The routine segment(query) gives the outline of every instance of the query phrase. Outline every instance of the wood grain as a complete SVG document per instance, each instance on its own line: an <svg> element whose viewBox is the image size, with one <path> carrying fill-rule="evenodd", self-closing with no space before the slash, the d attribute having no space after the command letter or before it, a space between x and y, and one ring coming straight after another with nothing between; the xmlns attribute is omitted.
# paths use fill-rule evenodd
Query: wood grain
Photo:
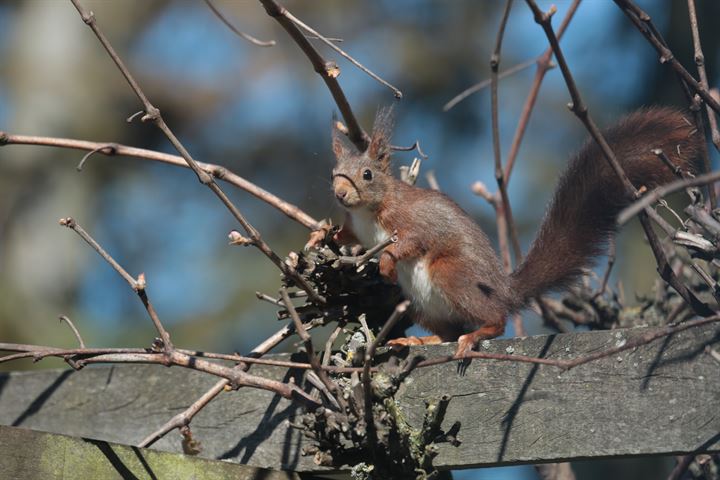
<svg viewBox="0 0 720 480"><path fill-rule="evenodd" d="M622 456L720 451L720 364L703 350L707 345L720 345L720 326L710 325L694 329L563 372L554 367L508 362L474 360L463 377L457 374L455 362L417 370L406 381L396 396L412 425L421 424L425 400L447 393L452 396L443 426L461 421L459 448L443 444L434 464L444 469ZM110 366L85 369L79 372L55 370L0 374L0 424L129 444L134 444L189 404L215 382L216 378L180 369L151 366ZM219 458L259 467L299 471L320 471L311 458L302 456L299 450L307 441L287 424L299 408L267 392L245 388L238 391L223 393L193 420L193 435L202 442L204 458ZM645 328L520 338L487 342L481 349L488 352L521 354L567 359L613 347L650 330ZM293 375L299 383L304 372L254 365L253 373L286 380ZM410 354L421 354L429 358L453 353L454 344L414 347ZM156 444L157 449L180 452L180 435L174 432Z"/></svg>
<svg viewBox="0 0 720 480"><path fill-rule="evenodd" d="M274 471L210 460L180 454L161 452L94 440L40 432L14 427L0 426L0 470L2 478L30 480L71 480L82 479L105 480L152 479L245 480L263 479L270 480L299 480L299 475L292 473Z"/></svg>

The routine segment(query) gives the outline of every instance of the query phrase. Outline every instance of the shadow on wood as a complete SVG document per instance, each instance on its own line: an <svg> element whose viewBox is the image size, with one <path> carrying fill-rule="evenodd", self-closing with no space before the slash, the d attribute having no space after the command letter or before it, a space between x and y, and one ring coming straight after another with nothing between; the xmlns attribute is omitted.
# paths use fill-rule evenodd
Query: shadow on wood
<svg viewBox="0 0 720 480"><path fill-rule="evenodd" d="M720 364L704 351L705 346L720 344L720 325L706 325L563 372L555 367L474 359L463 376L457 375L455 362L414 371L395 395L410 425L421 426L427 400L447 394L452 397L445 418L444 429L460 420L459 447L441 443L435 465L442 469L644 455L676 454L720 450L720 394ZM0 424L15 424L32 429L134 444L187 406L216 381L214 377L180 369L141 365L87 368L78 372L51 370L0 375ZM223 393L192 421L193 434L203 445L201 456L278 470L317 472L322 469L300 451L309 441L288 425L297 407L267 392L245 388ZM483 344L482 351L568 359L615 347L643 334L650 329L628 329L497 340ZM454 345L414 347L409 354L430 358L452 354ZM280 379L303 372L259 365L252 367L255 374ZM181 452L181 436L174 431L155 445L159 450Z"/></svg>

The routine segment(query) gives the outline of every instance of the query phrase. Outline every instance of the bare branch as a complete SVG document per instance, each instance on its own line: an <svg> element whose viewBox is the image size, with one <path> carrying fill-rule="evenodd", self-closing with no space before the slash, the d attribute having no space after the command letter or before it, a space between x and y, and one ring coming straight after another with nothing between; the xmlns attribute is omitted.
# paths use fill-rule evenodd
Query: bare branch
<svg viewBox="0 0 720 480"><path fill-rule="evenodd" d="M137 294L145 307L163 343L163 348L167 354L173 347L169 334L163 326L158 316L148 298L146 292L145 274L141 273L136 280L121 266L71 217L60 219L60 225L64 226L73 230L116 270L126 281Z"/></svg>
<svg viewBox="0 0 720 480"><path fill-rule="evenodd" d="M498 71L500 60L500 54L503 36L512 4L512 0L507 0L502 19L497 33L495 47L490 61L491 71L491 103L493 147L495 163L495 176L502 201L503 207L502 212L505 217L505 222L509 230L511 242L517 263L521 263L522 253L519 243L517 229L514 221L507 191L507 186L504 175L501 156L498 111Z"/></svg>
<svg viewBox="0 0 720 480"><path fill-rule="evenodd" d="M552 27L550 18L555 11L554 5L548 13L543 13L539 8L534 0L526 0L534 14L535 20L544 30L557 60L572 100L569 106L575 115L580 119L587 129L623 185L629 198L639 198L639 193L632 184L609 146L602 133L589 115L588 110L583 102ZM655 212L648 211L640 215L640 220L644 229L657 263L659 273L699 315L707 316L712 315L713 312L708 305L698 299L695 295L678 277L670 266L666 256L647 216Z"/></svg>
<svg viewBox="0 0 720 480"><path fill-rule="evenodd" d="M605 350L601 350L594 353L569 360L558 360L507 354L497 354L472 351L466 352L462 355L450 355L433 359L423 360L417 364L417 369L469 358L474 359L489 359L501 361L513 361L554 366L564 370L568 370L592 361L614 355L623 351L636 348L650 343L658 339L672 335L688 329L720 321L720 314L674 325L670 325L647 333L627 342L620 346Z"/></svg>
<svg viewBox="0 0 720 480"><path fill-rule="evenodd" d="M219 10L212 2L211 0L204 0L205 2L218 19L220 19L231 31L240 37L253 44L257 46L266 47L275 46L276 44L275 40L266 41L262 41L237 29Z"/></svg>
<svg viewBox="0 0 720 480"><path fill-rule="evenodd" d="M501 79L521 71L533 65L537 65L536 75L523 111L528 113L523 113L518 128L518 132L524 132L524 126L521 129L521 125L526 125L529 118L529 111L531 111L538 93L539 87L546 72L555 66L551 63L552 49L548 48L541 56L527 60L499 73L498 79ZM491 79L486 79L468 88L456 96L443 106L443 110L445 113L469 96L486 88L491 85ZM574 0L558 30L558 38L561 38L565 30L573 16L581 0ZM513 153L514 149L511 147L511 152L508 158L508 170L511 170L512 161L514 157ZM513 145L520 142L514 139ZM510 176L506 169L506 177ZM522 133L518 136L522 137Z"/></svg>
<svg viewBox="0 0 720 480"><path fill-rule="evenodd" d="M105 144L97 147L90 151L85 155L83 157L78 164L76 168L78 172L82 171L84 165L89 158L94 154L103 150L107 151L109 155L113 155L117 153L116 146L113 144Z"/></svg>
<svg viewBox="0 0 720 480"><path fill-rule="evenodd" d="M315 72L319 74L326 84L332 95L345 121L348 131L348 137L355 146L361 151L365 151L369 143L369 138L367 134L360 126L336 78L339 74L339 69L335 63L326 61L312 45L299 28L287 15L287 9L280 5L274 0L260 0L269 16L273 17L288 33L310 60Z"/></svg>
<svg viewBox="0 0 720 480"><path fill-rule="evenodd" d="M486 79L466 89L454 97L443 106L443 112L447 112L468 97L488 87L491 83L491 79ZM532 58L507 69L498 74L498 79L505 78L526 69L530 67L538 62L538 58Z"/></svg>
<svg viewBox="0 0 720 480"><path fill-rule="evenodd" d="M409 300L405 300L397 305L392 313L373 342L366 346L362 378L364 393L364 412L368 442L372 447L374 453L377 442L377 433L375 428L374 417L372 407L372 398L371 365L377 348L384 340L400 318L403 316L410 304Z"/></svg>
<svg viewBox="0 0 720 480"><path fill-rule="evenodd" d="M425 154L421 148L420 144L417 139L413 144L407 147L394 145L390 145L390 150L395 151L408 151L417 150L419 156L424 160L428 160L428 155Z"/></svg>
<svg viewBox="0 0 720 480"><path fill-rule="evenodd" d="M200 167L187 150L166 124L157 108L153 106L98 26L94 14L85 10L80 4L78 0L71 0L85 22L92 30L131 87L134 92L143 105L145 113L142 118L143 121L151 121L160 129L198 177L198 181L210 189L221 201L242 226L253 241L255 246L273 262L284 274L290 278L316 302L321 304L325 303L325 299L312 288L307 281L277 255L261 237L259 232L252 226L214 180L212 176Z"/></svg>
<svg viewBox="0 0 720 480"><path fill-rule="evenodd" d="M80 346L80 348L85 348L85 344L79 332L73 323L68 317L64 315L59 316L60 323L65 322L69 327L72 331Z"/></svg>
<svg viewBox="0 0 720 480"><path fill-rule="evenodd" d="M47 146L84 150L109 156L124 156L159 162L186 168L190 168L186 161L180 156L113 143L100 143L73 139L50 137L15 135L0 131L0 146L9 145L24 145ZM201 162L197 162L198 166L218 180L222 180L247 192L277 209L293 220L313 231L319 227L319 222L297 207L285 201L220 165ZM77 169L82 168L82 160ZM87 160L88 154L82 159Z"/></svg>
<svg viewBox="0 0 720 480"><path fill-rule="evenodd" d="M550 46L538 60L534 79L523 108L511 145L507 158L505 172L506 182L509 183L511 174L523 139L543 81L546 74L554 66L551 61L553 50ZM581 0L573 0L557 32L558 43L559 42L578 8Z"/></svg>
<svg viewBox="0 0 720 480"><path fill-rule="evenodd" d="M322 369L320 362L316 354L315 354L311 336L306 330L288 294L287 288L280 288L280 294L283 302L289 313L294 325L297 333L303 341L307 355L313 371L327 389L327 393L331 398L331 402L340 406L343 412L345 410L346 404L336 384L331 381L326 371Z"/></svg>
<svg viewBox="0 0 720 480"><path fill-rule="evenodd" d="M286 10L285 10L284 15L299 27L312 35L321 41L341 55L362 71L372 78L393 91L395 98L400 99L404 96L401 91L371 71L343 50L336 46L331 39L327 38L303 22Z"/></svg>
<svg viewBox="0 0 720 480"><path fill-rule="evenodd" d="M704 56L700 39L696 10L695 5L695 0L688 0L688 10L692 34L694 50L694 57L700 79L700 83L703 88L709 91L712 98L715 98L710 91L704 60ZM716 114L709 105L705 104L706 111L710 127L712 141L718 151L720 151L720 132L718 125ZM714 188L709 188L708 190L711 210L717 207L717 200ZM711 171L709 156L706 154L704 158L706 172ZM698 110L698 120L702 121L702 115Z"/></svg>
<svg viewBox="0 0 720 480"><path fill-rule="evenodd" d="M713 172L704 174L696 177L679 180L657 187L644 195L638 200L621 211L617 219L618 225L623 225L634 216L646 209L648 207L662 198L676 191L691 187L700 186L720 181L720 171Z"/></svg>
<svg viewBox="0 0 720 480"><path fill-rule="evenodd" d="M711 96L709 91L700 84L678 61L668 47L652 23L650 16L638 7L631 0L613 0L617 4L656 50L659 55L661 63L670 65L684 82L696 93L700 96L707 105L713 109L716 113L720 113L720 104Z"/></svg>
<svg viewBox="0 0 720 480"><path fill-rule="evenodd" d="M369 249L363 254L359 256L339 256L338 261L342 264L354 265L358 267L367 263L370 259L393 243L397 243L398 239L396 230L388 238Z"/></svg>
<svg viewBox="0 0 720 480"><path fill-rule="evenodd" d="M608 256L607 266L604 273L599 290L596 292L595 297L601 296L605 293L611 272L615 263L616 257L616 238L612 237L609 241Z"/></svg>
<svg viewBox="0 0 720 480"><path fill-rule="evenodd" d="M229 387L230 383L226 378L218 382L186 409L173 417L158 429L147 436L140 442L139 446L143 447L147 447L151 445L171 431L189 424L195 415L219 394ZM250 354L257 357L262 356L294 333L294 325L290 324L282 328L259 345ZM234 367L246 371L250 368L249 362L244 362ZM312 329L312 324L307 327ZM252 360L262 360L258 358Z"/></svg>

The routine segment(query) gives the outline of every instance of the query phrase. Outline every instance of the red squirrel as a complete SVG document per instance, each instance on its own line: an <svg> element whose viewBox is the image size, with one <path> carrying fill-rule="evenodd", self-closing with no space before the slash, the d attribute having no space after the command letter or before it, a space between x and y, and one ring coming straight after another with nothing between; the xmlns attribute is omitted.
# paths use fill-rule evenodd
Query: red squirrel
<svg viewBox="0 0 720 480"><path fill-rule="evenodd" d="M410 337L391 340L388 345L411 345L458 341L457 356L469 351L481 340L497 337L503 333L507 316L525 307L531 299L541 294L568 288L604 249L616 228L615 216L631 201L595 141L588 141L570 161L560 180L538 233L525 259L513 273L506 274L488 238L478 225L453 201L443 193L410 185L392 176L390 160L391 111L382 109L377 116L367 150L361 153L334 127L332 145L337 162L332 172L333 189L336 198L347 211L346 222L335 238L340 244L359 243L366 248L376 245L396 231L398 240L379 253L379 272L390 281L398 283L410 302L413 321L434 334L428 337ZM681 169L692 171L703 141L693 125L679 110L655 107L630 113L603 134L634 186L651 188L675 179L674 172L650 151L659 148Z"/></svg>

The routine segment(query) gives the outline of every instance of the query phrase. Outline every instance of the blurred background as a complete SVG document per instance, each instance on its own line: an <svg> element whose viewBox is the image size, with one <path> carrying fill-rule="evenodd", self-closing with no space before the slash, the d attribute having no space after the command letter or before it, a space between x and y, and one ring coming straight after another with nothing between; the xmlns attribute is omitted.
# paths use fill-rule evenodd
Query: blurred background
<svg viewBox="0 0 720 480"><path fill-rule="evenodd" d="M80 173L74 168L85 153L51 147L0 146L0 341L73 347L73 336L57 319L59 314L70 316L91 346L145 346L155 334L141 304L122 279L73 233L57 225L59 217L74 216L133 276L145 271L150 296L177 345L205 350L246 352L280 326L272 306L255 299L255 290L275 294L280 278L274 266L255 249L227 246L227 232L240 226L189 170L135 159L94 155ZM315 218L343 219L330 191L330 120L336 108L328 91L298 47L255 0L214 2L241 31L278 44L267 49L249 44L224 27L203 2L126 0L122 2L84 0L153 103L197 160L219 164L295 204ZM287 1L286 6L299 18L327 36L343 38L342 48L402 91L405 98L396 105L397 128L393 143L407 146L418 140L428 157L421 172L433 171L440 185L495 238L494 211L469 188L478 179L494 191L489 90L478 92L445 114L441 107L460 91L489 76L489 60L504 2L378 1ZM53 0L0 0L0 132L116 142L175 154L169 143L152 125L124 120L142 106L70 3ZM583 97L597 123L608 125L633 108L655 104L687 106L672 70L659 64L655 52L612 1L585 0L561 42ZM508 189L525 251L531 242L561 167L586 138L584 128L566 108L569 97L559 69L547 75ZM279 255L303 248L308 230L241 190L222 186ZM620 234L613 283L621 278L627 298L650 289L655 278L655 263L635 223ZM379 107L395 103L392 93L317 41L321 53L341 66L340 84L366 130ZM518 1L511 12L502 49L501 71L543 53L548 42L524 2ZM650 14L677 57L694 75L691 35L685 1L637 1ZM534 73L533 66L500 82L502 156L505 158ZM657 478L673 460L577 463L578 478ZM720 14L720 2L698 0L699 22L710 83L717 87L720 33L713 24ZM457 473L456 478L536 478L531 466ZM540 320L528 313L525 320L530 334L543 332ZM571 1L557 0L556 27ZM410 164L414 154L399 152L395 165ZM0 365L3 370L32 368L29 362ZM46 359L35 369L63 365ZM538 3L546 11L551 2Z"/></svg>

